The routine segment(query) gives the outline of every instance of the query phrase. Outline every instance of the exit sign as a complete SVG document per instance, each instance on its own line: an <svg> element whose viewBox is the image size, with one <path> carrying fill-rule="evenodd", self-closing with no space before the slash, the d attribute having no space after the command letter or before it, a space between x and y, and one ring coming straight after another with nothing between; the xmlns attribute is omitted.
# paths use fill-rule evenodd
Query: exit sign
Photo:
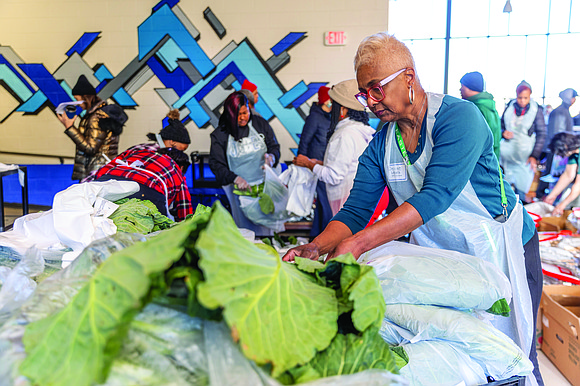
<svg viewBox="0 0 580 386"><path fill-rule="evenodd" d="M324 44L327 46L341 46L346 44L346 32L342 31L329 31L324 33Z"/></svg>

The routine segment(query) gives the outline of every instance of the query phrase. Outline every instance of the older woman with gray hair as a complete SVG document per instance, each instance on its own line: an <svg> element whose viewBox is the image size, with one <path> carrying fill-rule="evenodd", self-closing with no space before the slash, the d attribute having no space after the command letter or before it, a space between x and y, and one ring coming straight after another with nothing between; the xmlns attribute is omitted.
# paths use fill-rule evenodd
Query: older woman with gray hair
<svg viewBox="0 0 580 386"><path fill-rule="evenodd" d="M355 59L355 68L359 91L356 98L386 124L374 137L360 158L354 185L344 206L321 234L308 244L291 249L282 259L289 261L297 256L315 259L326 253L328 259L350 252L357 258L363 253L409 233L413 244L456 251L480 257L494 264L508 276L512 287L511 316L491 321L494 325L513 339L530 357L535 366L534 377L528 377L530 384L543 384L538 368L534 341L536 316L542 291L542 277L537 233L533 222L500 172L498 161L493 151L493 136L482 115L474 104L451 96L426 92L421 85L411 53L403 43L387 33L378 33L364 39L359 45ZM365 228L386 185L397 200L398 207L384 218Z"/></svg>

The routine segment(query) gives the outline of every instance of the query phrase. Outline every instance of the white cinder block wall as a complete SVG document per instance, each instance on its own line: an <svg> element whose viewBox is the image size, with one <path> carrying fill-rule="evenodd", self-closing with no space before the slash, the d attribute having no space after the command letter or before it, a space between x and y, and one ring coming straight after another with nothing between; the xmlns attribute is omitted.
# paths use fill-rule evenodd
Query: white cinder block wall
<svg viewBox="0 0 580 386"><path fill-rule="evenodd" d="M182 0L177 4L200 33L199 44L211 59L232 40L238 43L247 38L265 60L273 54L269 49L290 32L306 32L308 37L289 51L291 61L275 75L287 91L301 81L334 83L354 77L353 57L360 40L370 34L387 29L388 0L342 0L320 1L298 0L290 1L254 0L240 1L218 0L202 1ZM1 0L0 5L0 46L9 46L26 63L42 63L50 73L54 73L67 58L66 53L84 32L101 32L100 37L83 57L90 67L103 62L115 76L138 55L138 26L151 15L151 9L159 2L147 0L102 0L98 2L61 0ZM0 151L63 155L74 155L74 145L63 132L63 127L49 108L33 116L14 111L0 126ZM153 89L165 86L154 76L132 96L138 105L134 110L127 110L129 120L121 137L120 150L145 141L145 133L159 131L168 107ZM209 151L210 144L209 135L213 128L199 129L192 121L186 125L193 140L189 150ZM270 121L282 146L282 156L285 161L293 158L290 149L297 145L277 118ZM0 86L0 120L19 106L19 102L4 87ZM56 163L58 159L26 157L0 154L0 162L25 164L36 163ZM345 46L323 46L324 31L345 31L348 39ZM203 12L209 6L226 29L226 35L220 39L203 16ZM315 95L308 103L317 100Z"/></svg>

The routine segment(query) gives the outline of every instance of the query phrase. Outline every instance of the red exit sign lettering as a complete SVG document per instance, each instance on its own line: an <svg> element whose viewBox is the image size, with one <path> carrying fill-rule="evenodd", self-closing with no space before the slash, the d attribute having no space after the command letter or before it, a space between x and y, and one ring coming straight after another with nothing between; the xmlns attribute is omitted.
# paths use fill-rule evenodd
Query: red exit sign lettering
<svg viewBox="0 0 580 386"><path fill-rule="evenodd" d="M346 44L346 32L342 31L329 31L324 33L324 44L327 46L341 46Z"/></svg>

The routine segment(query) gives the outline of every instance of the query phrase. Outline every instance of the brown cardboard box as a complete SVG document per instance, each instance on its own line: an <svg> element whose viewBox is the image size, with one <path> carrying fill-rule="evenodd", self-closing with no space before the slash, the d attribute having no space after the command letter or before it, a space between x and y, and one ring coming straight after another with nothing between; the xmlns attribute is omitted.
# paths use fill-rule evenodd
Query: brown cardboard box
<svg viewBox="0 0 580 386"><path fill-rule="evenodd" d="M580 286L549 285L544 287L541 303L542 311L542 350L569 381L573 386L580 386L580 342L579 338L580 330Z"/></svg>
<svg viewBox="0 0 580 386"><path fill-rule="evenodd" d="M546 231L551 231L558 232L562 230L570 230L577 233L577 229L567 220L568 215L573 211L569 210L565 210L562 216L556 217L543 217L538 224L537 229L539 232Z"/></svg>

